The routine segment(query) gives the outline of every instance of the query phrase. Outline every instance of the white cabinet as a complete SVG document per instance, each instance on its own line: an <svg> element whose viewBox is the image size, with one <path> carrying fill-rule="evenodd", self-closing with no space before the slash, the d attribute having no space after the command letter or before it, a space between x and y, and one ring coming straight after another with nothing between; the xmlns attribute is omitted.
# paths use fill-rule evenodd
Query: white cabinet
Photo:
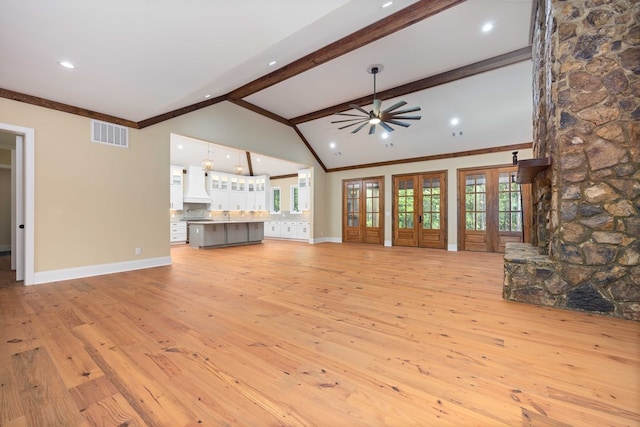
<svg viewBox="0 0 640 427"><path fill-rule="evenodd" d="M267 201L268 182L269 182L268 176L255 176L253 177L247 177L247 199L246 208L250 211L260 211L269 209Z"/></svg>
<svg viewBox="0 0 640 427"><path fill-rule="evenodd" d="M298 171L298 206L299 210L309 210L311 207L311 169L304 169Z"/></svg>
<svg viewBox="0 0 640 427"><path fill-rule="evenodd" d="M264 231L265 238L266 237L277 237L277 238L281 237L281 231L280 233L281 225L279 221L267 221L269 222L265 222Z"/></svg>
<svg viewBox="0 0 640 427"><path fill-rule="evenodd" d="M300 239L309 240L311 235L310 230L310 223L308 222L299 222L295 223L295 235L296 239Z"/></svg>
<svg viewBox="0 0 640 427"><path fill-rule="evenodd" d="M247 208L246 181L246 177L244 176L230 175L230 210L245 211Z"/></svg>
<svg viewBox="0 0 640 427"><path fill-rule="evenodd" d="M214 172L209 172L208 177L209 177L208 184L209 193L211 200L211 210L225 211L230 210L229 176L227 174Z"/></svg>
<svg viewBox="0 0 640 427"><path fill-rule="evenodd" d="M170 210L183 210L183 168L180 166L173 166L173 164L170 168Z"/></svg>
<svg viewBox="0 0 640 427"><path fill-rule="evenodd" d="M187 223L184 221L171 221L170 224L170 243L185 243L187 239Z"/></svg>
<svg viewBox="0 0 640 427"><path fill-rule="evenodd" d="M295 239L296 237L296 222L287 221L283 221L279 224L281 224L280 231L280 238Z"/></svg>

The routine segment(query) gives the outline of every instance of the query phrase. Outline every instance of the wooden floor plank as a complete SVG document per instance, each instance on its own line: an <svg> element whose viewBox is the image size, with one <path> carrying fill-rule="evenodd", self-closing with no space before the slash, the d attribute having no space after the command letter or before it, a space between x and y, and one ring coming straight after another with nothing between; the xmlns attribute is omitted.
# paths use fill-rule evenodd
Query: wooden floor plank
<svg viewBox="0 0 640 427"><path fill-rule="evenodd" d="M82 422L82 418L48 354L45 348L38 348L14 354L11 359L12 372L26 418L30 426L47 426L51 425L70 426L78 425Z"/></svg>
<svg viewBox="0 0 640 427"><path fill-rule="evenodd" d="M640 322L502 301L503 262L501 255L350 244L309 244L268 240L262 245L198 251L185 245L172 246L170 266L28 287L12 284L6 257L0 259L0 425L39 426L51 419L64 425L232 426L297 425L304 426L423 426L427 425L532 426L640 426ZM38 382L46 392L28 387Z"/></svg>

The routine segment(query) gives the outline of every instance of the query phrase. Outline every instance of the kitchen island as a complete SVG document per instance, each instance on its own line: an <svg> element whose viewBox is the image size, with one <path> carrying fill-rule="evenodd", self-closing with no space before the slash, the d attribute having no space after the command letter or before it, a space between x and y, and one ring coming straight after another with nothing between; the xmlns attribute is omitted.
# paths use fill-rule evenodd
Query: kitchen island
<svg viewBox="0 0 640 427"><path fill-rule="evenodd" d="M189 233L189 246L196 248L210 248L252 244L260 244L264 238L264 221L259 221L251 220L247 221L237 220L204 220L200 221L188 221Z"/></svg>

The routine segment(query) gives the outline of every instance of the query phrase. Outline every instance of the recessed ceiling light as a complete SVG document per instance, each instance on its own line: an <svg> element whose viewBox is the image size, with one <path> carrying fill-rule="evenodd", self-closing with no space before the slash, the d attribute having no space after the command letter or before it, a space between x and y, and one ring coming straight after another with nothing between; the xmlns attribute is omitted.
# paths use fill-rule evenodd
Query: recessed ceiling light
<svg viewBox="0 0 640 427"><path fill-rule="evenodd" d="M277 64L277 61L273 60L267 64L270 66L273 66Z"/></svg>
<svg viewBox="0 0 640 427"><path fill-rule="evenodd" d="M381 134L381 138L383 139L387 139L389 137L389 133L388 132L384 132Z"/></svg>
<svg viewBox="0 0 640 427"><path fill-rule="evenodd" d="M203 97L206 99L210 98L212 95L211 94L207 94Z"/></svg>
<svg viewBox="0 0 640 427"><path fill-rule="evenodd" d="M455 126L455 125L459 124L459 119L457 117L453 117L455 118L452 118L450 122L451 124L451 125Z"/></svg>
<svg viewBox="0 0 640 427"><path fill-rule="evenodd" d="M482 28L482 31L486 33L491 31L493 28L493 24L490 22L486 23L485 23Z"/></svg>
<svg viewBox="0 0 640 427"><path fill-rule="evenodd" d="M257 158L256 161L259 162L262 160L259 158Z"/></svg>
<svg viewBox="0 0 640 427"><path fill-rule="evenodd" d="M228 155L227 153L226 158L229 159L230 157L229 153Z"/></svg>
<svg viewBox="0 0 640 427"><path fill-rule="evenodd" d="M63 67L69 69L73 69L76 67L71 62L67 61L59 61L59 64Z"/></svg>
<svg viewBox="0 0 640 427"><path fill-rule="evenodd" d="M389 1L385 3L380 7L385 8L386 8L392 5L394 3L391 1Z"/></svg>
<svg viewBox="0 0 640 427"><path fill-rule="evenodd" d="M183 149L183 145L182 144L178 144L178 149L181 149L179 150Z"/></svg>
<svg viewBox="0 0 640 427"><path fill-rule="evenodd" d="M335 147L336 149L336 145L335 142L331 142L330 144L330 148L334 149Z"/></svg>

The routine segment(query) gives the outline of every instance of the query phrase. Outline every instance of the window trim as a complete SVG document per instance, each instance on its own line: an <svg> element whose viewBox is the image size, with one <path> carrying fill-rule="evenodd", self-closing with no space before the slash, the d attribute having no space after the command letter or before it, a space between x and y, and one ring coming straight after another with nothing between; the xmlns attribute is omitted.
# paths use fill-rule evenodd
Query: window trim
<svg viewBox="0 0 640 427"><path fill-rule="evenodd" d="M282 191L280 186L270 187L270 213L281 213L282 207ZM274 194L275 190L278 190L280 194L279 200L280 204L280 209L276 211L274 208L275 199Z"/></svg>
<svg viewBox="0 0 640 427"><path fill-rule="evenodd" d="M300 211L299 206L299 201L298 204L298 208L299 209L295 210L295 205L294 203L297 198L298 200L299 193L299 189L298 185L290 185L290 213L294 214L298 214L302 212Z"/></svg>

